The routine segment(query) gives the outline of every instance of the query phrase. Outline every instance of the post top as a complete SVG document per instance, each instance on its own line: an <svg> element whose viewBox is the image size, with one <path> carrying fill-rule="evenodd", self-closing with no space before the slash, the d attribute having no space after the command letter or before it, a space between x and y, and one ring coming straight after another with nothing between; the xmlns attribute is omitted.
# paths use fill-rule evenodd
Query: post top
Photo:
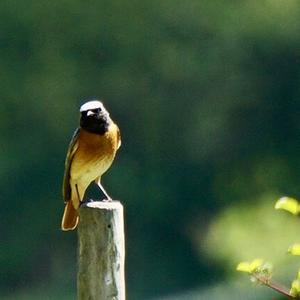
<svg viewBox="0 0 300 300"><path fill-rule="evenodd" d="M83 203L82 203L80 207L83 208L91 208L104 209L108 210L119 209L123 208L123 206L120 201L104 201L94 200L96 201L91 201Z"/></svg>

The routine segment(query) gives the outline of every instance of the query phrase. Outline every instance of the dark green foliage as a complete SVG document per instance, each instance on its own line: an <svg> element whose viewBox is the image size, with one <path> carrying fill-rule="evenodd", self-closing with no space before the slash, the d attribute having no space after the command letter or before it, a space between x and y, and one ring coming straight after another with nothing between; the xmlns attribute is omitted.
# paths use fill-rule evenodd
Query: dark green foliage
<svg viewBox="0 0 300 300"><path fill-rule="evenodd" d="M0 79L1 83L0 126L1 143L0 148L1 203L0 216L1 235L0 264L1 292L8 294L52 282L57 290L72 291L75 283L76 234L62 233L59 228L63 206L61 192L64 158L70 138L78 123L78 107L87 97L100 97L121 128L123 143L115 163L103 180L104 185L115 198L121 199L126 208L128 299L139 299L205 285L223 276L223 271L195 249L193 234L200 228L204 235L209 224L219 211L232 204L270 192L278 194L299 194L300 98L299 38L300 7L297 1L206 1L82 1L78 0L28 1L2 0L0 4ZM98 191L91 189L91 194L99 197Z"/></svg>

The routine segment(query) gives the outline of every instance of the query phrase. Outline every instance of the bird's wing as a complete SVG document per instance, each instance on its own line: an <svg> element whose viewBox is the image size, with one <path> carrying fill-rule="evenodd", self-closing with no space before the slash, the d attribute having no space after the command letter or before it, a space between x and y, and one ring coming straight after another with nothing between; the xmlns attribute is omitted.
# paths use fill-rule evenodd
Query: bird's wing
<svg viewBox="0 0 300 300"><path fill-rule="evenodd" d="M78 137L80 132L80 128L77 128L73 135L73 136L69 145L69 146L65 162L65 170L63 182L63 197L65 202L69 201L71 197L70 175L70 169L73 158L75 153L78 148Z"/></svg>

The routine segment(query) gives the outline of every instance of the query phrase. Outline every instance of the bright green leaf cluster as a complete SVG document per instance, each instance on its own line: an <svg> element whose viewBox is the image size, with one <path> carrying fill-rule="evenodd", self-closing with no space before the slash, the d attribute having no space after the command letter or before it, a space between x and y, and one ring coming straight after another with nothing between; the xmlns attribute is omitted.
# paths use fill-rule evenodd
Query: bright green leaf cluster
<svg viewBox="0 0 300 300"><path fill-rule="evenodd" d="M300 212L300 206L299 202L295 199L290 197L282 197L277 201L275 205L275 209L282 209L287 211L295 215L298 215Z"/></svg>
<svg viewBox="0 0 300 300"><path fill-rule="evenodd" d="M249 262L240 262L237 267L237 271L245 272L251 274L252 274L258 271L259 269L263 264L263 260L261 259L254 259L253 261Z"/></svg>
<svg viewBox="0 0 300 300"><path fill-rule="evenodd" d="M289 253L293 255L300 255L300 244L295 244L291 246L288 248L288 253Z"/></svg>
<svg viewBox="0 0 300 300"><path fill-rule="evenodd" d="M293 281L291 286L290 293L293 297L299 297L300 295L300 269L298 272L297 278L294 280Z"/></svg>
<svg viewBox="0 0 300 300"><path fill-rule="evenodd" d="M263 282L268 282L271 276L272 266L271 264L265 262L261 259L257 258L250 262L243 262L239 263L237 267L237 271L245 272L251 275L253 275L250 280Z"/></svg>
<svg viewBox="0 0 300 300"><path fill-rule="evenodd" d="M251 275L251 280L259 283L264 284L278 292L290 298L295 298L300 299L300 270L299 268L297 276L292 282L289 292L286 288L282 287L271 281L271 271L272 267L269 263L264 263L262 259L255 259L250 262L243 262L239 263L237 267L237 271L245 272ZM285 210L295 215L300 215L300 203L296 199L289 197L282 197L277 201L275 205L275 209L280 209ZM300 243L296 243L288 248L288 253L295 255L300 255Z"/></svg>

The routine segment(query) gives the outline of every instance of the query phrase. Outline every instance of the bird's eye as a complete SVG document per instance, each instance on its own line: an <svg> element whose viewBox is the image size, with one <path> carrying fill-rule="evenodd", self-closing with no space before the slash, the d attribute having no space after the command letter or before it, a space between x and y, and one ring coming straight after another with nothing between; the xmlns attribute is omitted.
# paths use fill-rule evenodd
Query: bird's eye
<svg viewBox="0 0 300 300"><path fill-rule="evenodd" d="M90 111L94 114L96 114L100 112L100 110L101 109L97 108Z"/></svg>

